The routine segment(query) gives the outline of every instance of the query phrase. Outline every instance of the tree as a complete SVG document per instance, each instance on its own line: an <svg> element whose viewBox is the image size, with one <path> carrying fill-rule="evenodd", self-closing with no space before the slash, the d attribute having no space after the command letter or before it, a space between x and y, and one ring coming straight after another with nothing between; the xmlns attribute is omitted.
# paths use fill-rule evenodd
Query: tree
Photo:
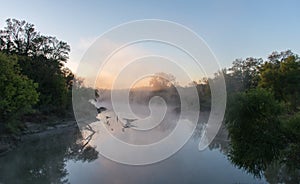
<svg viewBox="0 0 300 184"><path fill-rule="evenodd" d="M284 146L283 142L283 138L279 116L281 111L281 106L275 99L272 93L263 89L258 88L256 89L252 89L247 92L238 93L233 99L230 99L225 118L226 126L229 132L229 136L231 140L231 148L229 154L229 156L233 163L237 165L238 167L243 168L257 176L260 176L266 170L267 166L275 160L280 158L280 154L281 150Z"/></svg>
<svg viewBox="0 0 300 184"><path fill-rule="evenodd" d="M260 77L259 86L272 90L274 92L276 99L285 101L290 106L293 111L296 111L300 101L300 82L299 84L300 78L300 61L299 56L295 54L288 50L280 53L274 52L268 57L269 60L262 65L260 72Z"/></svg>
<svg viewBox="0 0 300 184"><path fill-rule="evenodd" d="M40 33L35 31L34 25L26 22L23 19L22 21L14 19L7 19L6 22L7 26L3 28L5 29L0 31L0 49L5 52L9 54L14 54L30 56L34 56L36 57L41 55L47 58L47 59L56 60L60 62L65 62L68 58L68 54L70 51L70 46L65 42L57 40L55 37L49 36L40 35Z"/></svg>
<svg viewBox="0 0 300 184"><path fill-rule="evenodd" d="M64 115L67 105L68 101L67 97L68 97L68 86L64 72L61 68L60 63L54 60L50 60L46 59L42 56L33 58L26 56L24 56L19 58L19 63L22 69L22 73L27 76L35 82L39 84L37 89L40 94L39 101L37 105L37 109L43 113L48 114L53 113L59 115Z"/></svg>
<svg viewBox="0 0 300 184"><path fill-rule="evenodd" d="M68 92L73 84L73 78L74 76L70 70L64 67L64 64L68 58L68 55L70 51L70 46L65 42L61 41L54 37L42 35L36 31L34 25L26 22L13 19L6 19L6 27L0 31L0 50L10 55L17 55L19 64L21 68L21 73L39 84L37 89L40 94L40 99L38 103L35 107L43 113L64 114L71 97L71 93Z"/></svg>
<svg viewBox="0 0 300 184"><path fill-rule="evenodd" d="M233 62L233 66L227 70L224 70L223 73L225 73L225 78L229 92L231 91L236 92L248 90L254 88L258 85L259 75L259 69L261 65L262 61L262 59L261 58L257 58L249 57L250 58L242 59L237 59Z"/></svg>
<svg viewBox="0 0 300 184"><path fill-rule="evenodd" d="M284 158L285 163L289 166L289 168L295 169L300 169L300 121L300 114L299 112L294 115L283 119L282 121L286 144L286 148L283 152Z"/></svg>
<svg viewBox="0 0 300 184"><path fill-rule="evenodd" d="M288 170L294 173L299 173L300 149L299 142L300 118L298 110L299 103L300 81L300 61L298 56L289 50L281 52L273 52L265 63L261 64L262 60L258 62L250 62L254 69L243 68L243 62L235 62L230 72L224 71L227 86L234 86L235 81L240 81L240 88L235 88L228 101L225 120L231 141L230 146L229 157L233 163L256 176L260 176L264 173L270 174L270 170L274 169L273 166L277 164L275 173L281 173ZM279 180L293 181L297 181L297 177L290 175L288 178ZM282 104L292 108L288 111L282 108ZM239 93L236 89L243 89Z"/></svg>
<svg viewBox="0 0 300 184"><path fill-rule="evenodd" d="M4 55L6 54L0 53L0 82L1 80L0 86L1 90L0 91L0 120L1 126L8 130L13 132L17 131L20 124L16 120L22 116L25 113L30 111L32 106L38 102L38 93L36 89L38 85L29 79L25 76L21 74L19 65L17 63L17 57L9 56Z"/></svg>
<svg viewBox="0 0 300 184"><path fill-rule="evenodd" d="M284 84L283 91L283 96L284 100L288 102L292 109L292 110L296 111L300 101L300 61L298 57L299 56L293 55L288 57L284 60L284 61L280 63L280 69L279 69L282 80L282 84Z"/></svg>
<svg viewBox="0 0 300 184"><path fill-rule="evenodd" d="M71 70L68 68L63 68L62 71L63 75L65 76L67 87L69 90L72 90L72 88L74 84L74 77L75 77Z"/></svg>
<svg viewBox="0 0 300 184"><path fill-rule="evenodd" d="M173 86L171 85L176 85L176 79L174 75L165 73L163 72L159 72L161 73L156 73L152 78L149 83L150 86L156 89L160 89L159 90L167 88Z"/></svg>

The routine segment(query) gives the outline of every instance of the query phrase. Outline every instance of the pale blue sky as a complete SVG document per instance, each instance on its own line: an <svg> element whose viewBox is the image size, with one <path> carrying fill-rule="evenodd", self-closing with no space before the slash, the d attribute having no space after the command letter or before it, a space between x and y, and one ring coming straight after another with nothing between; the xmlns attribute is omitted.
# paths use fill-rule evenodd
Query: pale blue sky
<svg viewBox="0 0 300 184"><path fill-rule="evenodd" d="M173 21L185 25L193 30L206 41L216 56L223 67L229 66L235 58L251 56L258 57L265 57L273 51L279 51L290 49L296 53L300 54L300 10L300 1L294 0L283 1L265 0L250 1L236 0L203 1L155 0L117 1L113 0L91 1L65 1L53 0L45 1L39 0L13 1L1 1L0 22L1 29L4 27L5 19L12 18L23 19L36 25L36 27L42 34L54 36L69 43L72 49L69 62L69 66L74 67L71 62L78 62L88 45L97 37L109 29L122 23L134 20L143 19L163 19Z"/></svg>

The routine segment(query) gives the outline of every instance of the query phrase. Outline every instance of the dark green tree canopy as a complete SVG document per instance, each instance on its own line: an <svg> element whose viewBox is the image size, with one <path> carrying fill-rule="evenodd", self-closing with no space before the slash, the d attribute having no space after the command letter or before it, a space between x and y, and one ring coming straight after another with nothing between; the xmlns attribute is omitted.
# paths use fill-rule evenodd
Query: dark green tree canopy
<svg viewBox="0 0 300 184"><path fill-rule="evenodd" d="M300 100L300 57L289 50L283 52L277 53L279 52L274 52L268 57L268 61L263 64L260 70L260 77L259 86L272 90L274 92L275 96L278 100L282 100L289 104L292 109L295 110L299 104Z"/></svg>
<svg viewBox="0 0 300 184"><path fill-rule="evenodd" d="M38 93L36 90L38 84L29 79L25 76L21 74L20 69L17 63L17 57L10 56L6 56L5 54L0 53L0 90L0 128L3 127L7 128L11 131L16 131L15 126L13 121L18 118L24 113L28 112L32 108L30 107L38 102Z"/></svg>
<svg viewBox="0 0 300 184"><path fill-rule="evenodd" d="M18 58L17 62L21 69L20 70L21 74L26 76L31 79L36 83L38 83L39 101L35 106L35 108L42 112L61 113L65 111L67 104L71 102L69 90L70 90L74 76L70 70L64 67L64 64L69 57L70 47L66 42L58 40L56 37L43 35L35 29L34 25L27 22L14 19L6 19L6 25L3 30L0 30L0 51L8 55L13 55Z"/></svg>

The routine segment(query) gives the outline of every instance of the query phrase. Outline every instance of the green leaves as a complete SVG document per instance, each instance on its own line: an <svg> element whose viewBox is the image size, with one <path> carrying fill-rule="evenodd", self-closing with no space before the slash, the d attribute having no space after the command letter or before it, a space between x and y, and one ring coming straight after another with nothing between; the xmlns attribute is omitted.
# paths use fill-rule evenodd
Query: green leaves
<svg viewBox="0 0 300 184"><path fill-rule="evenodd" d="M14 19L6 19L6 27L2 30L0 30L0 51L9 55L16 55L13 57L18 58L17 64L19 64L17 69L10 71L26 76L39 85L35 87L39 93L39 101L35 106L39 111L48 115L50 113L56 115L64 115L68 104L67 103L71 103L69 90L71 89L72 81L74 76L71 71L63 68L65 63L69 57L70 47L67 43L59 40L55 37L42 35L36 31L34 25L26 22ZM11 96L11 92L14 97L14 92L15 86L9 86L13 83L9 83L7 86L7 97ZM16 90L21 92L23 88L21 84ZM19 96L19 101L24 101L26 97ZM7 106L12 105L5 103ZM4 78L1 80L8 80Z"/></svg>
<svg viewBox="0 0 300 184"><path fill-rule="evenodd" d="M286 102L292 111L296 111L300 101L300 60L298 56L290 51L284 51L286 52L276 53L276 52L269 56L269 61L264 64L261 68L260 73L260 77L259 86L269 89L273 91L277 100L280 100Z"/></svg>
<svg viewBox="0 0 300 184"><path fill-rule="evenodd" d="M285 156L285 161L289 167L294 168L300 169L300 114L299 112L294 115L290 117L285 118L282 123L286 141L287 142L287 146L284 150L283 153Z"/></svg>
<svg viewBox="0 0 300 184"><path fill-rule="evenodd" d="M1 79L0 88L1 88L0 95L0 123L6 127L11 131L16 131L17 129L15 119L17 119L23 114L29 111L32 105L36 104L38 101L38 93L36 90L37 84L20 73L20 69L17 63L16 57L7 56L4 54L0 53L0 81Z"/></svg>
<svg viewBox="0 0 300 184"><path fill-rule="evenodd" d="M258 88L259 89L254 89L238 94L230 100L226 115L226 125L228 129L231 140L231 148L229 156L233 163L234 163L259 177L262 173L273 160L279 158L281 150L283 145L282 136L279 119L280 110L280 105L274 98L272 93L266 90Z"/></svg>

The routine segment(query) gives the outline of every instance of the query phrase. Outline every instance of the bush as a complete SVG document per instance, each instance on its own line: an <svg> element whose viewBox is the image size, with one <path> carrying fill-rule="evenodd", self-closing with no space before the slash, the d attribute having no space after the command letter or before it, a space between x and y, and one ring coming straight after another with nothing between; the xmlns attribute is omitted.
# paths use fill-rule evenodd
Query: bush
<svg viewBox="0 0 300 184"><path fill-rule="evenodd" d="M25 113L30 111L32 105L38 103L38 93L36 90L37 84L20 73L20 69L17 63L17 58L12 56L7 56L4 54L0 53L0 82L1 80L0 87L1 91L0 92L0 121L2 129L5 129L14 132L18 131L19 123L18 119Z"/></svg>
<svg viewBox="0 0 300 184"><path fill-rule="evenodd" d="M283 142L279 117L281 110L280 104L274 99L273 94L266 90L258 88L238 94L229 100L228 107L226 114L226 125L228 129L231 140L231 149L229 155L231 160L237 165L258 176L260 176L262 173L273 160L280 157L280 151L283 146Z"/></svg>
<svg viewBox="0 0 300 184"><path fill-rule="evenodd" d="M283 121L283 125L286 144L287 145L283 153L284 159L284 160L290 168L295 168L300 169L300 114L298 111L298 113L284 120Z"/></svg>

